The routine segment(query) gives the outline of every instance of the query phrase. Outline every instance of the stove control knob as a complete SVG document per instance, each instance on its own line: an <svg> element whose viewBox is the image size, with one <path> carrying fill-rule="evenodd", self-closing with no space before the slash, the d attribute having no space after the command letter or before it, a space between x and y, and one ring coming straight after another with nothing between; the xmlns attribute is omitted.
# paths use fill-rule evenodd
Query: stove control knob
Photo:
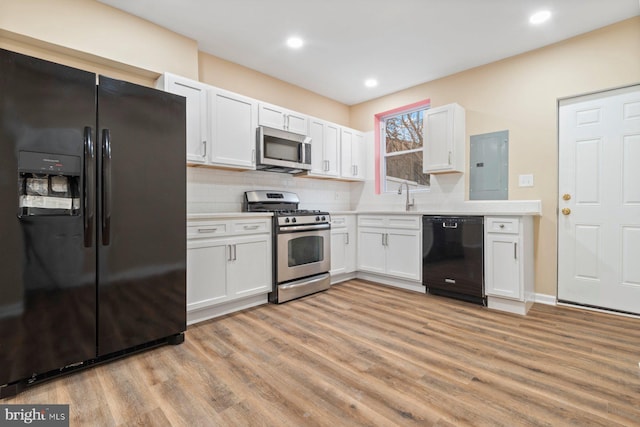
<svg viewBox="0 0 640 427"><path fill-rule="evenodd" d="M295 217L294 218L293 217L291 221L294 223L298 222L297 221Z"/></svg>
<svg viewBox="0 0 640 427"><path fill-rule="evenodd" d="M326 221L326 217L324 216L322 216L321 219L322 221Z"/></svg>
<svg viewBox="0 0 640 427"><path fill-rule="evenodd" d="M285 218L284 222L287 223L291 222L290 221L290 219L289 218Z"/></svg>
<svg viewBox="0 0 640 427"><path fill-rule="evenodd" d="M320 221L320 217L318 216L316 216L315 220L318 221Z"/></svg>

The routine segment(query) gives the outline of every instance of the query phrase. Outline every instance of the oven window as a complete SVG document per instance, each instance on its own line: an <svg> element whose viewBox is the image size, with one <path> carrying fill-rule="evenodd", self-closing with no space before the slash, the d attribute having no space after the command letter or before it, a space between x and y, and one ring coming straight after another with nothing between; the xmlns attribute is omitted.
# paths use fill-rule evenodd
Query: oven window
<svg viewBox="0 0 640 427"><path fill-rule="evenodd" d="M288 241L288 266L293 267L316 262L320 262L324 259L323 244L323 236L306 236L292 239Z"/></svg>

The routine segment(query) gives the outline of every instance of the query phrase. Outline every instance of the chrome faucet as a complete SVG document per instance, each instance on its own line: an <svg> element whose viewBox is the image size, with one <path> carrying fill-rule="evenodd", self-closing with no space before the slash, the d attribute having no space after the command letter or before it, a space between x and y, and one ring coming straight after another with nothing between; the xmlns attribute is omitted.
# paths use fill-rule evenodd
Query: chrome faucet
<svg viewBox="0 0 640 427"><path fill-rule="evenodd" d="M416 199L412 198L410 203L409 198L409 189L408 182L406 181L402 183L401 183L399 188L398 190L398 194L401 195L402 193L402 189L403 183L406 187L406 203L405 208L407 212L415 205L415 200Z"/></svg>

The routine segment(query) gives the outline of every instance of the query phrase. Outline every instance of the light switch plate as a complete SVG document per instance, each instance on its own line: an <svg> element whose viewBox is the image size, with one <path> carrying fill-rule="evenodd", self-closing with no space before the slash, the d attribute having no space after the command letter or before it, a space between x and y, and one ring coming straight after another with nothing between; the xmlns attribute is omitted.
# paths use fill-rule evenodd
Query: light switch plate
<svg viewBox="0 0 640 427"><path fill-rule="evenodd" d="M534 183L534 178L533 174L526 174L524 175L519 175L519 187L533 187Z"/></svg>

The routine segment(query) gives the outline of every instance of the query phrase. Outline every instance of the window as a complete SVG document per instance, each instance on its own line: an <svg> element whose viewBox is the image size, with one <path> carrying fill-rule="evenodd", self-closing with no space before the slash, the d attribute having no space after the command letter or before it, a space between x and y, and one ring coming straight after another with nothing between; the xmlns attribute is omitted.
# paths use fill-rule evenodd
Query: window
<svg viewBox="0 0 640 427"><path fill-rule="evenodd" d="M424 112L428 107L428 103L420 103L396 110L387 115L380 115L380 175L383 179L381 185L383 192L396 192L400 184L406 181L412 190L425 190L429 188L429 175L423 172L423 124Z"/></svg>

